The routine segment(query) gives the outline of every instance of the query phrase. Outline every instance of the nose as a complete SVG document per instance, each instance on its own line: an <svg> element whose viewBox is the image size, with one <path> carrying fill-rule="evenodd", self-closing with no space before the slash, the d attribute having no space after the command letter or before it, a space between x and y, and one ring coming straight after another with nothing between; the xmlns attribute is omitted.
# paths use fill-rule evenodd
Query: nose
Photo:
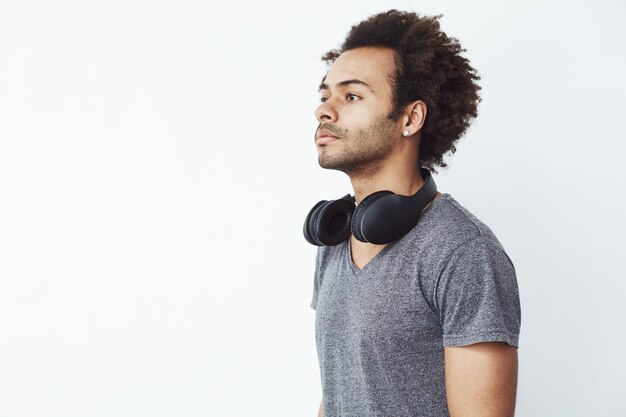
<svg viewBox="0 0 626 417"><path fill-rule="evenodd" d="M332 123L337 121L337 113L333 106L329 103L329 99L327 101L320 104L315 111L315 116L319 122L328 122Z"/></svg>

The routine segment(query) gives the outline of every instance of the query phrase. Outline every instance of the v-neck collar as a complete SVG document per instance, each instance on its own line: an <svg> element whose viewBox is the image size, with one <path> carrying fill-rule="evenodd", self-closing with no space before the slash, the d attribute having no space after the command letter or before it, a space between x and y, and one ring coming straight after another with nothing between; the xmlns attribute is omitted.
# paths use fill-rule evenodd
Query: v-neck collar
<svg viewBox="0 0 626 417"><path fill-rule="evenodd" d="M343 242L348 247L343 250L343 252L349 267L355 277L358 277L365 274L377 264L380 260L398 241L395 241L388 244L371 259L360 269L356 266L352 259L352 251L350 242L350 238Z"/></svg>
<svg viewBox="0 0 626 417"><path fill-rule="evenodd" d="M350 238L346 239L342 244L346 246L342 250L345 261L352 272L352 275L357 278L363 275L376 266L385 255L399 242L403 241L411 233L409 232L399 239L388 244L367 263L360 269L355 265L352 259L352 252L350 242ZM442 193L431 205L424 210L420 217L420 220L429 215L432 209L442 203L440 201L448 199L451 196L447 193Z"/></svg>

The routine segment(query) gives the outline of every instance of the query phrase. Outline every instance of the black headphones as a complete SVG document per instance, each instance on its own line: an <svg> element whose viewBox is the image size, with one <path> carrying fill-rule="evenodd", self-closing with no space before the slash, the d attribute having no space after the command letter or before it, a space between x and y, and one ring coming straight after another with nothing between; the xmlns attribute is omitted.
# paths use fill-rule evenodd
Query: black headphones
<svg viewBox="0 0 626 417"><path fill-rule="evenodd" d="M348 194L337 200L322 200L313 207L306 218L303 230L306 240L310 243L317 246L334 246L348 239L352 233L359 241L377 244L384 244L398 240L411 230L417 223L421 213L434 197L437 191L436 185L428 169L421 168L421 173L424 180L424 184L417 193L411 196L402 196L386 190L373 193L364 198L359 205L355 207L355 198Z"/></svg>

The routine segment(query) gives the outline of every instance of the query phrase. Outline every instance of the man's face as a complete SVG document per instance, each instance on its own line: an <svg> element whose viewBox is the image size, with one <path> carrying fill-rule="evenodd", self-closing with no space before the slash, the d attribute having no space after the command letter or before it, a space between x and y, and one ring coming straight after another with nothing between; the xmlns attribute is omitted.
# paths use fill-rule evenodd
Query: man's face
<svg viewBox="0 0 626 417"><path fill-rule="evenodd" d="M314 113L320 123L315 136L319 163L323 168L340 170L348 174L360 174L377 169L385 158L391 153L396 142L401 136L400 122L388 118L393 108L393 92L390 79L395 70L394 53L391 49L364 47L347 51L340 55L331 66L320 88L321 103Z"/></svg>

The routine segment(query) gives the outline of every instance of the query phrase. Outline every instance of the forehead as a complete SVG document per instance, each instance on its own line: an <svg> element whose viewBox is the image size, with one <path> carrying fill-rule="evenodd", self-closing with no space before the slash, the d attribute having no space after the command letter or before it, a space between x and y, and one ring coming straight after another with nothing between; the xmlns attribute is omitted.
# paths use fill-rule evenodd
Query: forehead
<svg viewBox="0 0 626 417"><path fill-rule="evenodd" d="M342 81L346 80L355 79L363 81L370 85L374 89L379 89L387 87L390 91L391 87L389 82L390 76L395 72L395 53L391 48L375 47L362 47L346 51L339 56L331 65L324 81L327 85L332 86Z"/></svg>

